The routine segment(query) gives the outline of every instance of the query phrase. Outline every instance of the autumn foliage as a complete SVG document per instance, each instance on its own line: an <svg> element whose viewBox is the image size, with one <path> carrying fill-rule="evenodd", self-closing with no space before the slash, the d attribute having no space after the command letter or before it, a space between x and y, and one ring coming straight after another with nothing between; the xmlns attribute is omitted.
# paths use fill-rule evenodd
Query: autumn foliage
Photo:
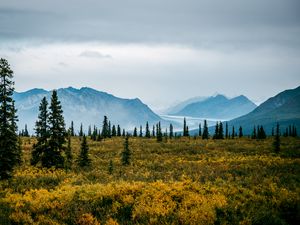
<svg viewBox="0 0 300 225"><path fill-rule="evenodd" d="M14 177L7 181L0 181L0 224L78 224L82 225L95 224L198 224L299 224L300 184L300 140L296 138L281 138L281 153L273 153L273 139L255 140L246 138L223 140L205 140L187 137L168 139L158 143L155 138L130 138L131 164L124 166L120 157L124 147L124 138L116 137L99 142L88 139L89 152L91 159L91 166L87 169L83 169L74 164L69 170L49 168L30 167L31 146L37 141L33 138L23 137L22 144L24 165L16 169ZM71 141L74 158L80 154L80 138L73 137ZM113 163L113 170L109 171L109 165Z"/></svg>

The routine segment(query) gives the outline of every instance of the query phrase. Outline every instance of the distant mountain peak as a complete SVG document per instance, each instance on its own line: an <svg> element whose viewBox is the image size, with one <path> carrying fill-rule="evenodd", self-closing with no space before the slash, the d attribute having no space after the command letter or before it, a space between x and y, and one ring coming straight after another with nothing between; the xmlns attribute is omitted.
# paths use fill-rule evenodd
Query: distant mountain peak
<svg viewBox="0 0 300 225"><path fill-rule="evenodd" d="M123 128L130 129L134 126L144 125L148 121L151 125L163 120L138 98L131 99L119 98L105 92L102 92L92 88L87 87L83 87L79 89L71 87L58 89L58 97L62 104L63 111L65 116L65 121L67 126L73 120L77 127L81 124L82 122L86 130L89 125L101 126L104 115L108 116L112 123L116 125L118 124ZM23 128L26 123L31 130L32 130L38 115L38 108L41 100L45 95L49 101L51 95L51 91L37 89L33 89L29 91L15 94L16 106L18 110L19 122L19 128Z"/></svg>
<svg viewBox="0 0 300 225"><path fill-rule="evenodd" d="M185 116L197 117L204 118L211 118L224 119L235 118L248 113L255 109L256 105L251 101L243 95L230 99L224 95L220 94L216 94L215 96L212 96L202 101L196 102L191 103L187 105L181 110L170 115Z"/></svg>
<svg viewBox="0 0 300 225"><path fill-rule="evenodd" d="M230 121L229 122L230 125L238 126L242 126L246 134L251 134L254 125L263 125L267 133L271 133L271 129L275 127L276 123L279 122L282 131L288 126L294 124L298 129L300 126L300 86L296 88L283 91L275 96L270 98L261 104L253 111L245 115Z"/></svg>

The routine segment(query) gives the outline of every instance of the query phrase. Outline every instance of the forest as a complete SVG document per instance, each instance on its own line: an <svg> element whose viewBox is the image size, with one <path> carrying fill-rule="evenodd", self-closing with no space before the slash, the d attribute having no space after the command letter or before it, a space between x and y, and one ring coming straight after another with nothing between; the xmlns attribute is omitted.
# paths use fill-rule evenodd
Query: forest
<svg viewBox="0 0 300 225"><path fill-rule="evenodd" d="M206 123L196 136L191 136L184 120L183 134L175 135L170 125L169 132L163 132L159 122L151 132L147 122L145 133L134 128L134 133L126 132L118 126L111 125L107 117L104 118L102 129L90 129L86 135L82 129L78 134L65 126L62 108L55 89L49 104L45 97L41 102L34 135L29 135L27 130L18 133L17 124L17 110L14 106L13 93L14 89L13 72L5 59L1 59L0 64L0 179L0 224L189 224L300 224L300 140L294 127L284 133L280 132L280 123L275 127L272 136L266 136L262 127L254 127L252 136L244 136L241 127L229 132L227 126L223 130L223 122L216 123L215 134L209 134Z"/></svg>

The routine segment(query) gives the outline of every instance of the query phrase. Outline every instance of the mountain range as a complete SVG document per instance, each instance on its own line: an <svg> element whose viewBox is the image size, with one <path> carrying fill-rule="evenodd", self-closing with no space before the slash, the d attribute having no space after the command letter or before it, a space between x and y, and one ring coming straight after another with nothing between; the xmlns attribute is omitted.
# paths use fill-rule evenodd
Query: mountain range
<svg viewBox="0 0 300 225"><path fill-rule="evenodd" d="M141 125L145 126L146 121L153 125L162 119L156 114L146 105L137 98L133 99L127 99L119 98L107 93L98 91L87 87L77 89L71 87L67 88L61 88L57 90L59 99L61 102L67 127L70 125L71 121L74 121L75 129L79 129L80 124L81 122L86 130L89 125L95 125L98 127L102 127L103 116L106 115L113 124L120 124L122 128L131 129L135 126ZM28 91L19 93L15 91L14 95L15 103L19 120L18 125L20 130L24 128L26 123L28 126L28 130L32 133L38 114L38 108L42 98L45 96L50 103L51 91L40 89L33 89Z"/></svg>
<svg viewBox="0 0 300 225"><path fill-rule="evenodd" d="M283 91L275 96L270 98L260 105L255 109L251 112L245 115L232 120L228 122L229 126L233 125L236 127L242 126L245 134L251 134L254 125L263 125L267 133L270 134L273 126L275 128L277 121L281 127L281 131L289 125L296 125L298 132L300 129L300 85L298 88Z"/></svg>
<svg viewBox="0 0 300 225"><path fill-rule="evenodd" d="M232 119L246 114L254 110L257 106L251 101L243 95L233 98L229 99L223 95L218 94L218 95L210 97L200 99L199 97L197 101L193 101L182 108L178 111L174 111L169 113L171 115L191 117L208 118L215 118L221 120ZM187 102L183 102L176 107L174 107L175 110L178 109Z"/></svg>

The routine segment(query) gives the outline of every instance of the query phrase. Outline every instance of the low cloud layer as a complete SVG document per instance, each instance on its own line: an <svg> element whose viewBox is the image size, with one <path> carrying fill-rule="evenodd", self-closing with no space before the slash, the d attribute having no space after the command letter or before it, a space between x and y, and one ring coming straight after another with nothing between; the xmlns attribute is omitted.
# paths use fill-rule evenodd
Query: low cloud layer
<svg viewBox="0 0 300 225"><path fill-rule="evenodd" d="M231 0L226 1L212 0L150 0L109 0L84 0L49 1L30 0L24 1L12 0L0 2L0 56L8 59L14 69L16 78L16 86L19 91L37 87L50 89L72 85L76 87L89 86L124 97L139 97L154 108L163 108L175 101L195 96L207 95L217 92L231 96L245 94L258 103L282 90L300 85L299 73L300 69L300 0L255 0L251 1Z"/></svg>

